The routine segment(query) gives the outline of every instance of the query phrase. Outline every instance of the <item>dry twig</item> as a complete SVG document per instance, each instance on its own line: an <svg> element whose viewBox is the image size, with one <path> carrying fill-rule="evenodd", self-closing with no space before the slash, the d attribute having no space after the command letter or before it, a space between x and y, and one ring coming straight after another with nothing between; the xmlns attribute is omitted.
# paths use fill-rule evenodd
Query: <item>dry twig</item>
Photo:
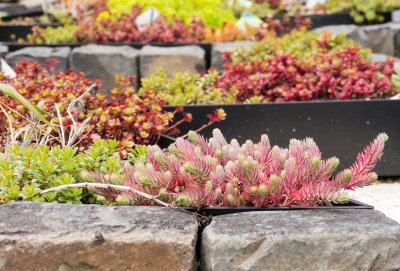
<svg viewBox="0 0 400 271"><path fill-rule="evenodd" d="M47 193L59 191L71 188L87 188L89 187L101 189L114 189L122 191L130 191L139 195L149 200L151 200L157 203L162 206L167 207L171 207L173 206L160 200L156 197L134 189L128 186L116 185L109 184L95 183L90 183L87 182L83 183L71 184L63 185L43 190L38 194L42 195Z"/></svg>

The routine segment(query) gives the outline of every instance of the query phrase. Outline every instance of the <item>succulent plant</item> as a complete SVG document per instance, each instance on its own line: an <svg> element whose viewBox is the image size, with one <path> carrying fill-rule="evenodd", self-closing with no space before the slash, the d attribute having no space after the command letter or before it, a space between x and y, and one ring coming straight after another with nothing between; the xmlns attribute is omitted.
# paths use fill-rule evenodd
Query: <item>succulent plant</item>
<svg viewBox="0 0 400 271"><path fill-rule="evenodd" d="M340 172L333 177L333 173L339 165L339 160L335 157L323 159L315 142L310 137L303 140L291 139L288 149L272 146L267 135L262 135L260 142L255 143L248 139L242 146L234 138L229 144L219 130L215 129L212 137L208 140L194 132L189 132L188 139L180 138L164 152L157 146L147 146L147 158L137 160L133 165L125 165L124 169L112 178L100 172L91 173L90 180L106 184L116 184L130 187L136 191L140 191L165 202L179 206L189 206L198 208L212 206L254 206L259 207L282 206L312 206L338 204L348 202L348 197L345 191L371 184L377 179L377 175L371 171L382 154L385 142L389 138L382 132L358 155L357 160L351 167ZM112 189L97 189L97 193L105 196L108 200L122 204L151 204L150 200L130 191L124 192Z"/></svg>
<svg viewBox="0 0 400 271"><path fill-rule="evenodd" d="M44 146L32 147L34 146L21 147L17 145L0 153L0 203L4 203L21 200L76 203L106 203L104 198L95 196L87 191L80 188L73 188L57 192L41 195L40 192L45 189L62 185L78 183L84 179L88 171L98 170L106 174L114 174L121 171L121 164L118 145L118 142L111 140L95 140L92 146L82 152L78 152L78 148L68 147L62 148L58 146L54 147Z"/></svg>
<svg viewBox="0 0 400 271"><path fill-rule="evenodd" d="M186 73L176 73L173 78L169 78L166 74L163 69L160 68L157 73L141 80L141 87L138 93L146 92L153 89L156 93L165 93L168 104L173 105L200 104L210 104L233 103L234 99L233 93L223 92L219 89L214 87L219 75L217 71L211 68L206 74L200 74L190 75Z"/></svg>
<svg viewBox="0 0 400 271"><path fill-rule="evenodd" d="M83 95L83 101L73 113L77 122L83 122L90 117L87 129L84 134L89 134L80 142L81 146L86 146L96 139L115 139L119 141L122 148L130 148L137 144L149 144L157 142L159 134L178 134L177 124L172 124L175 115L183 113L183 118L177 122L191 121L191 115L184 113L181 107L173 112L167 112L162 107L168 103L163 93L155 93L154 90L148 89L139 95L135 93L133 85L135 77L116 76L117 87L111 90L111 98L101 93L85 93L86 89L90 87L92 81L84 77L84 72L76 73L72 70L62 71L52 74L50 72L55 62L49 63L49 68L43 67L37 62L29 62L22 60L17 65L15 69L17 76L13 79L0 72L0 80L6 84L11 85L17 89L21 95L34 104L42 104L45 110L55 117L46 116L50 122L58 124L60 121L54 106L56 102L62 114L62 122L67 127L73 124L65 109L75 99ZM15 111L10 112L15 128L23 128L24 116L28 112L19 102L0 93L0 103ZM7 128L8 123L0 123ZM96 84L101 85L99 81L95 80Z"/></svg>
<svg viewBox="0 0 400 271"><path fill-rule="evenodd" d="M361 24L361 23L380 22L384 21L384 13L392 12L395 8L400 7L400 2L397 0L353 0L349 1L345 0L328 0L325 4L321 5L331 12L350 12L350 15L354 18L355 22Z"/></svg>
<svg viewBox="0 0 400 271"><path fill-rule="evenodd" d="M224 65L224 70L214 86L224 92L235 93L237 102L260 102L329 99L385 98L393 95L395 91L390 79L392 75L395 58L390 58L384 62L379 64L368 59L368 50L363 49L357 45L345 39L343 35L336 36L329 33L324 33L320 35L302 30L292 32L280 38L273 39L269 38L249 49L239 48L231 55L226 56L233 62Z"/></svg>
<svg viewBox="0 0 400 271"><path fill-rule="evenodd" d="M163 15L170 17L174 15L179 19L183 20L187 23L190 23L193 17L201 18L205 22L205 26L208 27L215 26L213 27L221 28L224 22L236 20L231 11L223 7L221 0L199 0L195 1L189 0L171 0L167 1L159 0L109 0L107 5L111 10L113 12L120 12L128 10L136 4L145 10L150 7L155 7Z"/></svg>

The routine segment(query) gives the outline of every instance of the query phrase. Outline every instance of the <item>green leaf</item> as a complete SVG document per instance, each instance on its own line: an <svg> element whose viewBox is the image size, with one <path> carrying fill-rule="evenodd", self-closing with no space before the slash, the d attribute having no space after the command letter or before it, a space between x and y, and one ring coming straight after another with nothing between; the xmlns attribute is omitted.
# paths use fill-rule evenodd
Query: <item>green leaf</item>
<svg viewBox="0 0 400 271"><path fill-rule="evenodd" d="M22 105L25 107L40 120L46 124L50 127L55 131L57 131L51 124L51 123L47 121L43 115L44 114L50 116L52 116L50 114L35 105L31 103L22 96L15 88L11 86L6 84L0 83L0 90L7 95L16 100Z"/></svg>

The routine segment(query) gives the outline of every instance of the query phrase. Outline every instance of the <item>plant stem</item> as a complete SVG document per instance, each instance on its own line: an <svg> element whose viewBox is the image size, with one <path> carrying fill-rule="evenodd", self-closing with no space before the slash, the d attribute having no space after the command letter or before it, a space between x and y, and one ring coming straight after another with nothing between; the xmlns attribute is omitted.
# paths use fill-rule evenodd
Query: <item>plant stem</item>
<svg viewBox="0 0 400 271"><path fill-rule="evenodd" d="M103 189L114 189L122 191L130 191L139 195L149 200L151 200L157 203L162 206L167 207L172 207L171 205L162 201L158 199L154 196L148 194L134 189L128 186L116 185L108 184L94 183L90 183L84 182L86 183L68 184L59 186L43 190L38 194L42 195L47 193L59 191L72 188L87 188L89 187Z"/></svg>

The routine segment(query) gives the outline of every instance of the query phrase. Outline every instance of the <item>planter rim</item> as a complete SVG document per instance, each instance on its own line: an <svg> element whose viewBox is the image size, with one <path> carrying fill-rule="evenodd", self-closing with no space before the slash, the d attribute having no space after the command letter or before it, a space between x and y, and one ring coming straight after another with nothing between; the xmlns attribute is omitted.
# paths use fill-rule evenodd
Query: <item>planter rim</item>
<svg viewBox="0 0 400 271"><path fill-rule="evenodd" d="M320 206L304 207L300 206L288 207L210 207L202 208L198 210L192 207L182 207L184 210L201 214L208 216L216 216L228 214L239 213L244 212L263 211L267 212L272 211L290 211L313 210L329 210L352 209L366 209L373 210L374 206L352 199L351 198L347 204L330 206Z"/></svg>
<svg viewBox="0 0 400 271"><path fill-rule="evenodd" d="M41 44L29 43L20 43L9 41L5 41L1 43L5 44L3 45L23 47L34 46L49 46L47 47L56 46L82 46L94 44L95 45L116 45L114 46L122 45L120 46L127 45L143 45L143 46L147 45L172 46L195 45L208 46L212 45L212 42L116 42L94 43L80 43L82 42L76 43L45 43ZM22 25L20 26L24 26L26 25Z"/></svg>
<svg viewBox="0 0 400 271"><path fill-rule="evenodd" d="M181 106L188 107L211 107L209 106L218 107L228 107L249 106L272 105L282 105L305 104L319 104L342 103L362 103L387 102L398 103L400 100L392 100L389 98L380 98L376 99L363 99L341 100L321 100L299 101L276 102L253 103L241 103L219 104L190 104L186 105L184 104ZM164 106L164 108L175 107L178 105L166 105L168 106Z"/></svg>

